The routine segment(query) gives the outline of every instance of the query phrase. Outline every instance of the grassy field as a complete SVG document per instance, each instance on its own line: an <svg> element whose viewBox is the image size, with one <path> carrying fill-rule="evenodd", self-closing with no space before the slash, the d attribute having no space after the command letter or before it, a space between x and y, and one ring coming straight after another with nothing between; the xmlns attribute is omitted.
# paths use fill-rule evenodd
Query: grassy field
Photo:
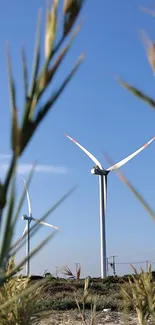
<svg viewBox="0 0 155 325"><path fill-rule="evenodd" d="M147 325L143 322L149 318L154 320L155 308L155 288L154 273L150 269L148 273L142 271L142 274L127 275L122 277L112 276L105 279L98 278L74 279L55 278L50 275L46 277L33 276L29 278L21 275L15 276L7 281L1 289L0 293L1 303L3 306L0 311L0 315L1 319L6 320L6 314L10 322L0 322L0 324L7 325L14 325L20 324L25 325L29 324L38 325L75 324L73 325L85 324L89 325L100 324L105 324L105 320L109 325L118 324L123 324L125 318L131 317L131 324L138 324L138 319L140 325ZM22 291L25 287L25 292Z"/></svg>
<svg viewBox="0 0 155 325"><path fill-rule="evenodd" d="M43 288L40 295L39 300L37 303L37 311L52 310L67 310L77 308L76 298L77 299L81 308L82 308L83 304L84 286L84 279L78 280L67 279L57 278L49 278L48 282ZM113 311L121 311L124 307L123 303L123 299L122 288L127 289L128 283L128 276L120 277L111 277L103 280L99 278L91 278L89 288L89 292L85 301L85 309L90 309L93 302L96 299L97 302L96 307L97 310L102 310L105 308L109 308ZM33 278L32 283L40 280ZM132 308L132 304L130 307Z"/></svg>

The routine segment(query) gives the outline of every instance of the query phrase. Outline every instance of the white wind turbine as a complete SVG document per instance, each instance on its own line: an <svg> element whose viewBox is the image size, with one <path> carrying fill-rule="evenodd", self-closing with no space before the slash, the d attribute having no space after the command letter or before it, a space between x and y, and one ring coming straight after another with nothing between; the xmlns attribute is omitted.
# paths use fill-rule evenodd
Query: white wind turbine
<svg viewBox="0 0 155 325"><path fill-rule="evenodd" d="M22 235L18 243L18 247L21 241L25 234L26 236L26 254L27 258L26 265L26 275L29 276L30 272L30 261L29 257L30 251L30 225L31 221L34 221L39 224L53 228L54 228L58 230L60 229L58 227L48 223L35 218L32 215L32 211L31 206L29 193L27 187L25 180L24 179L24 184L27 198L28 206L28 215L26 215L26 214L22 216L22 220L26 220L26 225Z"/></svg>
<svg viewBox="0 0 155 325"><path fill-rule="evenodd" d="M91 171L91 174L94 174L99 176L99 188L100 208L100 232L101 260L101 278L105 278L106 276L106 241L105 220L106 213L107 197L107 176L110 172L115 170L119 168L125 164L134 157L147 147L150 144L155 140L155 136L149 141L144 145L133 153L119 162L115 164L107 169L104 169L101 164L96 158L94 155L93 155L86 149L71 137L65 134L65 136L78 146L95 164Z"/></svg>

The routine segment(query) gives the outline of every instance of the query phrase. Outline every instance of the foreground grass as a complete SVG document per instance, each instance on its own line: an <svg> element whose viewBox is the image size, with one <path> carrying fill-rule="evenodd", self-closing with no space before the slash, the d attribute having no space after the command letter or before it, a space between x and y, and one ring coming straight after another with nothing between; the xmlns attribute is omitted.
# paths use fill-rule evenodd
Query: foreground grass
<svg viewBox="0 0 155 325"><path fill-rule="evenodd" d="M55 278L50 275L46 277L33 276L28 278L24 276L15 276L10 279L2 286L0 291L1 302L4 308L0 307L1 315L1 319L0 324L7 325L23 325L34 324L34 321L41 321L40 325L55 324L49 321L55 321L56 318L75 319L80 318L82 322L76 324L94 325L97 317L102 320L106 316L105 309L110 309L110 315L116 318L121 314L128 318L132 315L137 318L136 324L146 325L148 319L155 320L155 282L154 273L150 268L148 273L143 271L139 274L135 271L135 275L129 275L121 277L109 277L105 279L88 277L84 279L71 279ZM26 291L23 296L23 286ZM60 322L57 324L65 324Z"/></svg>

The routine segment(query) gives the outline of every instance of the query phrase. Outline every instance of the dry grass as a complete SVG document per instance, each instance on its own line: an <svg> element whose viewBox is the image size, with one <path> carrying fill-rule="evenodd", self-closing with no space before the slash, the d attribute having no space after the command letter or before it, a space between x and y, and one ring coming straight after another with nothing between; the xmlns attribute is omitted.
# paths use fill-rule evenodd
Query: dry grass
<svg viewBox="0 0 155 325"><path fill-rule="evenodd" d="M123 293L125 307L126 311L131 305L132 304L137 314L138 319L140 325L146 325L149 318L151 317L151 318L155 323L155 283L152 277L151 266L148 273L147 271L147 273L142 270L141 275L140 273L139 279L132 275L132 281L130 278L126 289L122 289ZM135 270L135 274L137 274L136 268Z"/></svg>

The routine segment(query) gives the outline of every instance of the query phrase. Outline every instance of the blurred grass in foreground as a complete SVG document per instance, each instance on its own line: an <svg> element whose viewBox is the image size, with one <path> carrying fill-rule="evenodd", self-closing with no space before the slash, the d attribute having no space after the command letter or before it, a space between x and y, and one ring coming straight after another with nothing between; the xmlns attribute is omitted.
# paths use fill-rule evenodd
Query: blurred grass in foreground
<svg viewBox="0 0 155 325"><path fill-rule="evenodd" d="M69 83L75 74L84 58L84 54L82 53L57 89L53 89L53 80L58 70L62 64L67 54L70 50L74 40L81 28L81 24L75 26L78 17L86 0L67 0L61 1L57 0L53 0L51 6L47 6L46 15L46 25L44 35L44 57L41 61L41 48L42 44L41 35L41 11L39 11L37 26L34 56L32 67L31 80L29 79L26 56L26 52L24 48L21 49L21 56L23 77L24 99L23 112L21 122L19 119L18 113L16 84L14 79L10 51L8 42L6 50L10 96L11 125L10 134L11 161L3 184L0 180L0 280L0 324L4 325L27 325L31 323L30 319L33 312L31 300L34 300L39 288L37 284L29 286L29 279L24 279L17 275L28 258L31 258L35 254L54 236L54 231L50 236L46 238L31 252L30 256L25 258L16 265L14 262L15 253L25 244L25 235L17 248L18 241L13 244L13 237L15 230L17 219L19 218L22 205L25 198L25 189L22 194L19 203L16 202L16 182L18 163L19 159L23 154L25 150L30 143L37 129L62 94ZM61 203L68 198L75 188L72 188L61 198L39 219L44 220L51 213L60 206ZM51 87L50 94L47 99L43 101L43 96L48 88ZM35 224L31 229L31 236L39 229L39 225ZM33 173L34 167L29 176L27 183L27 188L31 180ZM58 9L61 5L61 19L58 18ZM44 279L38 285L40 286L46 283L48 279Z"/></svg>

